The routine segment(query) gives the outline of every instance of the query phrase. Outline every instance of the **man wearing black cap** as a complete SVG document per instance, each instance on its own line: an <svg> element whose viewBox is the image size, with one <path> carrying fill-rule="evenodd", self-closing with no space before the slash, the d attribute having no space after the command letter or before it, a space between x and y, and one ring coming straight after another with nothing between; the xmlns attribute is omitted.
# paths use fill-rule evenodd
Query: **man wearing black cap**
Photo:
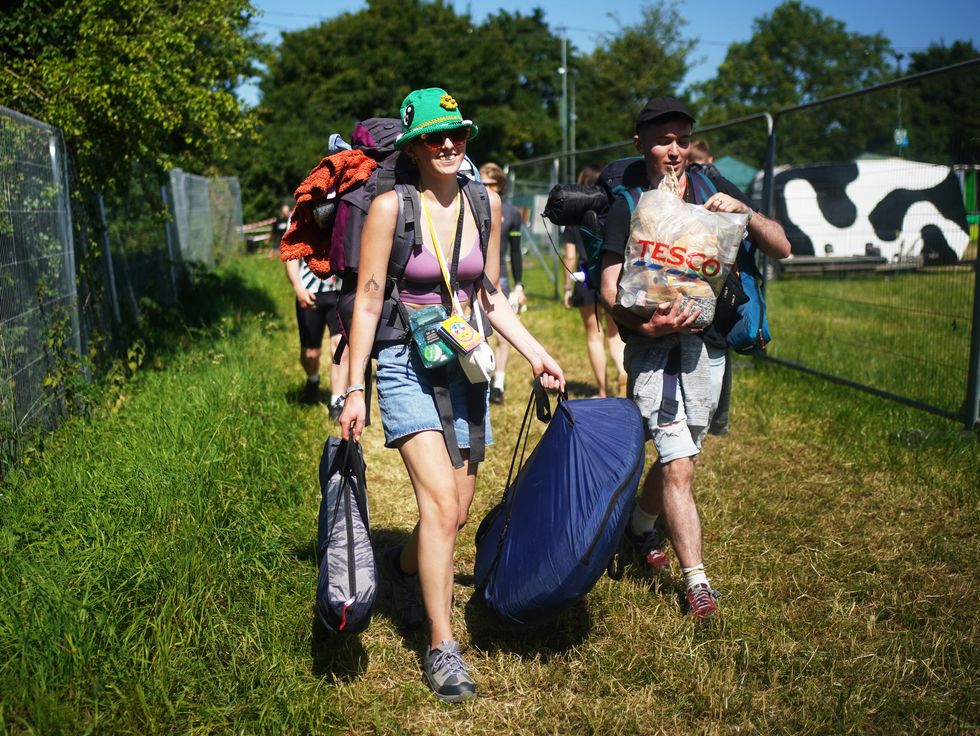
<svg viewBox="0 0 980 736"><path fill-rule="evenodd" d="M626 343L625 365L629 378L629 393L643 415L647 435L655 444L659 458L647 476L626 532L653 573L662 573L670 565L664 544L666 531L680 563L686 583L685 609L698 623L717 614L717 593L710 585L703 566L700 520L693 496L694 466L720 393L725 363L725 336L692 327L700 312L691 299L689 309L681 310L681 299L660 306L647 320L616 304L617 288L629 239L631 213L627 200L620 195L611 206L606 220L601 289L601 298L619 324ZM749 213L748 239L772 258L786 258L791 247L780 225L754 210L748 198L722 176L711 177L716 192L703 199L691 182L687 168L694 117L684 104L671 96L650 99L637 118L633 143L644 158L649 189L656 188L671 169L677 175L684 200L716 212ZM665 371L669 361L677 370L670 369L665 387ZM677 388L668 388L676 375Z"/></svg>

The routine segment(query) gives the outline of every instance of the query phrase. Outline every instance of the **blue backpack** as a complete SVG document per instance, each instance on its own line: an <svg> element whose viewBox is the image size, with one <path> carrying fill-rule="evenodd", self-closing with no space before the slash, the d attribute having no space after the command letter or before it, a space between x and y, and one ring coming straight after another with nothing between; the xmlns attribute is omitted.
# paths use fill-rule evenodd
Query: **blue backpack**
<svg viewBox="0 0 980 736"><path fill-rule="evenodd" d="M733 266L718 298L714 320L714 325L719 334L725 335L727 344L738 353L748 355L761 353L772 339L766 312L766 303L762 287L762 276L757 266L754 245L746 238L742 243ZM693 167L689 171L694 187L695 202L702 203L718 190L708 175Z"/></svg>

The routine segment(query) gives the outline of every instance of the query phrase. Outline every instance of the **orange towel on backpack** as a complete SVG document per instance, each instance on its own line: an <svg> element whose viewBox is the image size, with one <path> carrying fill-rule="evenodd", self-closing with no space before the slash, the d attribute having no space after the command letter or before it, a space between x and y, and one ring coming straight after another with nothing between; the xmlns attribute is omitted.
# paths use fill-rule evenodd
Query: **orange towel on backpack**
<svg viewBox="0 0 980 736"><path fill-rule="evenodd" d="M289 227L280 242L280 258L283 262L304 257L311 269L321 278L329 272L329 259L330 239L329 234L318 227L312 215L310 204L320 200L333 190L339 195L365 182L377 166L377 162L359 150L337 152L322 159L295 191L294 196L297 203L290 217Z"/></svg>

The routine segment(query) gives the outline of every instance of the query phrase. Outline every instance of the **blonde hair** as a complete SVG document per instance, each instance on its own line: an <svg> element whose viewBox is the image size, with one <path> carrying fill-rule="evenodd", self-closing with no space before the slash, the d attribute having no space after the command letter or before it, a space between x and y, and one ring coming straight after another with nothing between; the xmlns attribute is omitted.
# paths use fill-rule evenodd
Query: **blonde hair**
<svg viewBox="0 0 980 736"><path fill-rule="evenodd" d="M482 181L486 184L492 183L497 185L500 189L501 194L506 188L507 182L507 178L503 170L498 164L492 162L488 162L479 167L479 173Z"/></svg>
<svg viewBox="0 0 980 736"><path fill-rule="evenodd" d="M713 159L710 149L706 141L702 139L696 139L691 141L690 146L689 160L693 163L699 163L704 164L711 163Z"/></svg>

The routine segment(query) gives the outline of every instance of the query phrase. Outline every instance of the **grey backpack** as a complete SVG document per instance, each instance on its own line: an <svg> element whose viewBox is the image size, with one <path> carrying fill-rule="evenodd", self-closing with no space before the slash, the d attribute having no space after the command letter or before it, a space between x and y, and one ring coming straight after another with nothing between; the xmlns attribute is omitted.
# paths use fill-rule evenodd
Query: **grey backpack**
<svg viewBox="0 0 980 736"><path fill-rule="evenodd" d="M363 456L360 445L331 436L326 441L320 463L319 474L322 496L319 514L317 539L318 571L315 611L322 624L333 633L351 635L364 631L370 622L377 592L377 572L371 540Z"/></svg>

